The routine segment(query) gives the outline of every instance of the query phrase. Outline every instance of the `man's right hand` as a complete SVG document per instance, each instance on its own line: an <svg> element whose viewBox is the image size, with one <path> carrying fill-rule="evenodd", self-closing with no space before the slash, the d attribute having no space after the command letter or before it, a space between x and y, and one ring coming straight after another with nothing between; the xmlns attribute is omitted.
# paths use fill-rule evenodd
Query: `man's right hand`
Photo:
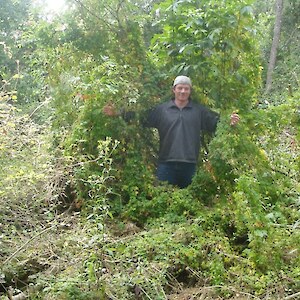
<svg viewBox="0 0 300 300"><path fill-rule="evenodd" d="M115 104L109 103L103 107L103 110L102 110L105 115L113 117L116 116L120 115L119 114L116 110L115 106L113 105Z"/></svg>

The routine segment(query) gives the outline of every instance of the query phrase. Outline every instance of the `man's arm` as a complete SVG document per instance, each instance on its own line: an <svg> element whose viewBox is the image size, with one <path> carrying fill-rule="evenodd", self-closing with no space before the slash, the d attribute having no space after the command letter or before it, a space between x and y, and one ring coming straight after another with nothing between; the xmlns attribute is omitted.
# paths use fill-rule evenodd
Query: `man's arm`
<svg viewBox="0 0 300 300"><path fill-rule="evenodd" d="M130 122L131 121L135 118L137 114L133 111L126 111L125 109L119 110L117 110L114 104L110 103L108 103L108 104L104 106L102 112L106 115L110 117L117 117L121 116L126 122ZM150 109L146 111L145 111L139 116L142 126L147 127L155 127L155 125L157 121L158 115L155 109Z"/></svg>
<svg viewBox="0 0 300 300"><path fill-rule="evenodd" d="M119 110L117 110L114 104L110 103L108 103L108 104L104 106L102 111L103 111L104 114L110 117L116 117L120 116L127 122L129 122L134 119L135 115L135 112L133 111L126 111L125 109Z"/></svg>
<svg viewBox="0 0 300 300"><path fill-rule="evenodd" d="M220 115L213 111L208 109L205 114L205 118L203 120L203 126L204 130L210 132L210 133L214 133L217 127L220 117ZM235 112L233 112L230 116L230 124L231 126L235 126L240 122L240 118L238 114Z"/></svg>

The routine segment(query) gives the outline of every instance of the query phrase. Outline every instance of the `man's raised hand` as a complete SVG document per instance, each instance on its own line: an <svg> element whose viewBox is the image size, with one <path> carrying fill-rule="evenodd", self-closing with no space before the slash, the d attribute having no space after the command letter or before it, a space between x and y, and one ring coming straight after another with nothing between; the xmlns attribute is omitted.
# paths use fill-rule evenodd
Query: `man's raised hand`
<svg viewBox="0 0 300 300"><path fill-rule="evenodd" d="M106 104L103 108L103 110L102 110L104 114L111 117L118 116L119 114L116 109L114 104L110 103Z"/></svg>
<svg viewBox="0 0 300 300"><path fill-rule="evenodd" d="M239 115L237 113L233 112L230 117L230 125L233 126L234 126L239 123L240 119Z"/></svg>

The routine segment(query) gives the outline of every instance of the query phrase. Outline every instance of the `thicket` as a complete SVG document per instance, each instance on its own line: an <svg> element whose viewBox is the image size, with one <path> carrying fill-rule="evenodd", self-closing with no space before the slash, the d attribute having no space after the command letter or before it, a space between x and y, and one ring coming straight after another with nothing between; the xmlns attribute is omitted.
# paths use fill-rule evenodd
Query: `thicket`
<svg viewBox="0 0 300 300"><path fill-rule="evenodd" d="M18 42L19 52L8 51L13 45L4 44L2 56L11 67L4 70L1 91L1 170L0 174L1 236L1 260L0 279L2 298L27 295L29 299L176 299L186 297L214 299L240 297L247 299L296 299L300 286L299 237L299 123L299 88L297 80L291 81L292 93L274 85L274 98L260 94L263 56L259 24L271 22L253 9L252 1L172 1L166 0L151 6L112 1L107 5L98 1L79 2L64 16L48 22L32 15ZM210 106L222 115L215 137L204 136L209 151L201 150L199 168L191 186L182 190L159 183L154 177L158 141L156 133L141 126L140 121L146 109L170 97L172 80L178 74L190 75L194 84L194 100ZM113 103L119 110L136 111L136 118L129 122L120 117L108 118L101 112L106 103ZM228 117L233 110L240 114L241 121L235 128L228 125ZM15 69L12 62L20 58L22 69ZM296 69L285 68L287 74L298 74ZM296 8L297 3L290 0L289 5ZM290 59L297 55L291 48ZM279 60L279 67L286 64Z"/></svg>

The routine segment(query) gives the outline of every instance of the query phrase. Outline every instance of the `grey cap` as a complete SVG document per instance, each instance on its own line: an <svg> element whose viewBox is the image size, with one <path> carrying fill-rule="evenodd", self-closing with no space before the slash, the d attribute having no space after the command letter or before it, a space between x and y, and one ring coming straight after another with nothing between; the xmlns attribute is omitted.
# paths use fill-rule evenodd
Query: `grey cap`
<svg viewBox="0 0 300 300"><path fill-rule="evenodd" d="M180 75L182 76L177 76L174 81L173 86L174 87L178 84L187 84L191 86L192 88L192 83L190 78L186 76L184 76Z"/></svg>

